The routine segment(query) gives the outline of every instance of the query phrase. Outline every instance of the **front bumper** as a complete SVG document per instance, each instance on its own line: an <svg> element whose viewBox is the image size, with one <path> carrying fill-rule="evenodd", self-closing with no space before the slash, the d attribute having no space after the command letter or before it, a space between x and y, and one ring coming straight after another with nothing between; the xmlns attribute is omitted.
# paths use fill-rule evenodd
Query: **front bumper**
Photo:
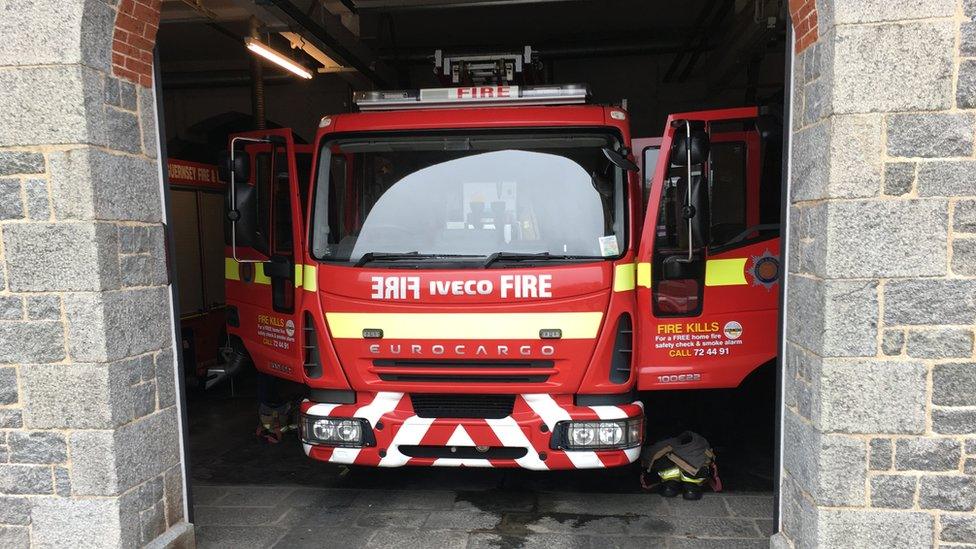
<svg viewBox="0 0 976 549"><path fill-rule="evenodd" d="M334 463L384 467L415 466L517 467L535 470L588 469L622 466L632 463L639 457L641 447L607 450L562 450L549 447L554 427L559 421L637 418L643 418L643 405L639 402L616 406L575 406L571 395L526 394L518 395L511 415L500 419L469 419L421 418L414 412L410 397L403 392L358 393L357 403L348 405L302 402L301 411L305 416L362 418L369 422L371 430L370 445L356 448L325 446L303 443L305 452L310 458Z"/></svg>

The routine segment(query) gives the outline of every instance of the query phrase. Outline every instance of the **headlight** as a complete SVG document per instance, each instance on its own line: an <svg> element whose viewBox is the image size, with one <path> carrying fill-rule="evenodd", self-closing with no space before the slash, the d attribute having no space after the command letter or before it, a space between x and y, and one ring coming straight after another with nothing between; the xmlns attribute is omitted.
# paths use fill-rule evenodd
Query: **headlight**
<svg viewBox="0 0 976 549"><path fill-rule="evenodd" d="M359 447L368 445L365 434L370 432L368 424L364 425L366 420L359 418L327 418L312 416L303 416L301 424L303 441L310 444L349 447Z"/></svg>
<svg viewBox="0 0 976 549"><path fill-rule="evenodd" d="M629 419L589 421L564 421L557 424L554 430L551 444L554 449L577 450L593 450L629 448L641 445L643 437L643 418Z"/></svg>

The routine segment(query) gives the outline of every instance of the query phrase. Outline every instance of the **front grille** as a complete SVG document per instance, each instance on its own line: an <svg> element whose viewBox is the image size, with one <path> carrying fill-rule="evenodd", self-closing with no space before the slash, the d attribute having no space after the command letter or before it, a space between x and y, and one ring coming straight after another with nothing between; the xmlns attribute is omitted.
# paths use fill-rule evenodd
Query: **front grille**
<svg viewBox="0 0 976 549"><path fill-rule="evenodd" d="M547 381L551 375L556 373L553 362L548 360L524 360L520 361L494 360L400 360L378 359L373 361L372 371L383 381L398 382L488 383L539 383Z"/></svg>
<svg viewBox="0 0 976 549"><path fill-rule="evenodd" d="M470 459L518 459L526 455L527 451L525 448L511 447L489 447L484 451L479 451L476 447L462 446L449 447L445 446L403 445L398 447L399 451L406 456L414 458L447 458Z"/></svg>
<svg viewBox="0 0 976 549"><path fill-rule="evenodd" d="M500 419L512 415L516 395L474 395L452 394L411 394L411 399L416 415L423 418L459 418Z"/></svg>

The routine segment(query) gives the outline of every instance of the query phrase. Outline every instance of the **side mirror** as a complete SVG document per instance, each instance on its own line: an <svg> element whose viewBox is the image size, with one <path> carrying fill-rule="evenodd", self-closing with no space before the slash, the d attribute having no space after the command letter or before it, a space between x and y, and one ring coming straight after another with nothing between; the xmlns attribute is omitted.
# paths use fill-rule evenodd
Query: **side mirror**
<svg viewBox="0 0 976 549"><path fill-rule="evenodd" d="M602 151L609 161L616 166L622 169L635 172L640 170L636 163L635 163L619 152L608 147L603 147Z"/></svg>
<svg viewBox="0 0 976 549"><path fill-rule="evenodd" d="M249 185L242 185L236 189L236 193L231 193L229 188L226 197L227 218L229 222L225 224L225 241L228 245L244 247L262 248L263 244L258 233L258 224L256 204L256 188Z"/></svg>
<svg viewBox="0 0 976 549"><path fill-rule="evenodd" d="M229 151L222 151L218 163L218 173L219 177L222 181L229 182L232 171L236 182L237 183L248 183L250 175L250 159L249 155L243 152L236 152L233 156L233 161Z"/></svg>

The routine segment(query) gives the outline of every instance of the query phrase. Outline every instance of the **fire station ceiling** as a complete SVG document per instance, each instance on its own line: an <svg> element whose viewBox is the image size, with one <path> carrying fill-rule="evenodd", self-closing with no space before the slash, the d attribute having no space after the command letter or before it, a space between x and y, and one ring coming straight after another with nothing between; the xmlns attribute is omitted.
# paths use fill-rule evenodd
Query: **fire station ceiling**
<svg viewBox="0 0 976 549"><path fill-rule="evenodd" d="M716 61L738 69L780 45L783 26L781 0L687 0L683 2L636 0L262 0L165 0L159 38L166 72L234 71L246 69L250 57L241 44L249 32L249 18L256 18L264 35L287 50L297 44L280 33L288 31L324 53L346 72L335 71L357 87L394 87L408 85L410 67L431 66L436 49L454 53L495 53L531 47L542 63L563 59L664 55L676 57L668 79L685 80L703 71L703 59L710 54L709 72L716 72ZM326 66L318 60L294 51L293 57L310 66ZM358 81L347 73L358 73Z"/></svg>

